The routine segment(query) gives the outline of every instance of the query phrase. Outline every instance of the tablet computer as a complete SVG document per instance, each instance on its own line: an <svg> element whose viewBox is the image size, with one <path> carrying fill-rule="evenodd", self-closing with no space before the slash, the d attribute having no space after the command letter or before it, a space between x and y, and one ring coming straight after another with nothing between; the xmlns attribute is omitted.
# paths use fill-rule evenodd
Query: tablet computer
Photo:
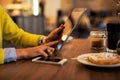
<svg viewBox="0 0 120 80"><path fill-rule="evenodd" d="M55 53L54 51L53 55L57 56L62 48L65 42L67 42L68 39L73 30L75 29L82 18L86 12L88 10L85 8L76 8L72 10L72 11L68 17L69 18L65 21L64 25L65 27L61 33L60 31L61 37L60 35L61 42L55 46ZM63 59L55 57L51 57L45 58L45 59L41 57L36 57L38 58L35 58L31 61L44 63L57 64L63 64L67 62L67 59Z"/></svg>

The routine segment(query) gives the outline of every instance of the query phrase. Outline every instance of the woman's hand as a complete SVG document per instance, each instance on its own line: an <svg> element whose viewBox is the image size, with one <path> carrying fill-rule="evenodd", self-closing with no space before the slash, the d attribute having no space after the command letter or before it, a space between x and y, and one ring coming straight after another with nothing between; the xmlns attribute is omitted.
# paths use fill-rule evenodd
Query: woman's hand
<svg viewBox="0 0 120 80"><path fill-rule="evenodd" d="M46 38L46 42L55 41L53 40L58 40L60 35L62 34L59 34L65 27L63 24L61 25L57 28L52 31Z"/></svg>
<svg viewBox="0 0 120 80"><path fill-rule="evenodd" d="M48 49L49 51L49 55L52 55L53 51L54 53L54 48L50 47L51 46L52 46L58 43L60 41L52 41L54 42L50 42L40 46L33 47L21 49L16 49L17 60L18 59L25 59L35 57L41 55L44 57L48 57L48 53L44 50Z"/></svg>

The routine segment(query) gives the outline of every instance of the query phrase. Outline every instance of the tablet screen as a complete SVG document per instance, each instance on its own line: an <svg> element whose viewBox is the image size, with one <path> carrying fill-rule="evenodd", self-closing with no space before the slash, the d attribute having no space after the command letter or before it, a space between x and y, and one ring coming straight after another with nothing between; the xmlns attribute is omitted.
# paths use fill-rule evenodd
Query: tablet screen
<svg viewBox="0 0 120 80"><path fill-rule="evenodd" d="M77 8L73 9L73 10L70 15L69 15L67 20L65 21L64 25L65 27L61 33L61 38L60 36L61 40L61 41L57 46L55 54L56 56L57 54L60 50L65 42L66 42L68 38L74 29L78 24L80 20L86 11L86 8Z"/></svg>

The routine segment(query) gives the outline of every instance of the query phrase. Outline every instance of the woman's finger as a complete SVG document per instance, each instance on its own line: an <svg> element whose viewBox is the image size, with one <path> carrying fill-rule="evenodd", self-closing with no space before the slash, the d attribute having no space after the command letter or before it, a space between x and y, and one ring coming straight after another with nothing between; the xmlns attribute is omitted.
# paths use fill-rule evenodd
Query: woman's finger
<svg viewBox="0 0 120 80"><path fill-rule="evenodd" d="M64 29L66 27L62 24L55 30L59 32L60 31Z"/></svg>
<svg viewBox="0 0 120 80"><path fill-rule="evenodd" d="M55 41L49 42L44 45L51 46L52 46L60 42L61 41L57 40Z"/></svg>
<svg viewBox="0 0 120 80"><path fill-rule="evenodd" d="M41 55L45 57L48 57L48 55L45 51L41 51Z"/></svg>

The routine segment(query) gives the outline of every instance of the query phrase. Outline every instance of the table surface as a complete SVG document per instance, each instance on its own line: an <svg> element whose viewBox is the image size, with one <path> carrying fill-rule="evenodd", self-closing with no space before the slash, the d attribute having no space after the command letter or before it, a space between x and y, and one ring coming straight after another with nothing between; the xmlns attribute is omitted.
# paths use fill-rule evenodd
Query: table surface
<svg viewBox="0 0 120 80"><path fill-rule="evenodd" d="M89 66L84 65L80 63L76 60L70 59L76 57L82 54L94 52L101 52L98 50L92 50L90 47L90 40L88 39L73 39L65 44L62 49L60 53L59 52L59 57L66 58L68 59L68 61L65 65L61 66L55 65L47 64L32 62L30 58L30 60L20 60L16 62L9 63L1 65L0 66L0 80L120 80L120 69L119 67L109 68L104 68Z"/></svg>

